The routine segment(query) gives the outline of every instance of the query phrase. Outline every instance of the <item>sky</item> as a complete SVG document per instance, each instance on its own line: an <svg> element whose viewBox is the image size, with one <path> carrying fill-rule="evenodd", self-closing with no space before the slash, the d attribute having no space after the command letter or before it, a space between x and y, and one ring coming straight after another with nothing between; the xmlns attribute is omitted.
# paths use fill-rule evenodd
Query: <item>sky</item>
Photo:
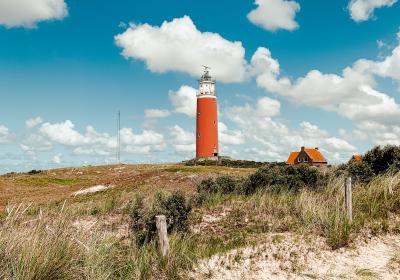
<svg viewBox="0 0 400 280"><path fill-rule="evenodd" d="M376 145L400 144L400 4L395 0L361 0L319 1L253 0L233 1L134 0L96 1L60 0L0 0L0 173L72 166L110 164L116 162L117 136L117 112L121 111L121 159L123 163L150 163L177 162L195 157L195 126L196 92L203 65L210 66L212 75L217 81L220 153L234 158L262 161L285 161L291 151L299 150L301 146L318 147L331 164L346 162L354 153L362 153Z"/></svg>

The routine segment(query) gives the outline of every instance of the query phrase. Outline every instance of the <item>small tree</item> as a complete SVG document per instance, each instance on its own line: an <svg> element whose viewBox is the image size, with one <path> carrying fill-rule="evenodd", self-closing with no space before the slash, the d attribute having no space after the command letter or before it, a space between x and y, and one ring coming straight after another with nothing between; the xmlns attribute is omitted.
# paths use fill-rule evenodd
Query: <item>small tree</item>
<svg viewBox="0 0 400 280"><path fill-rule="evenodd" d="M255 192L259 189L263 189L272 187L279 190L282 188L296 191L305 187L312 188L316 188L323 183L323 177L320 173L317 168L304 165L298 166L292 166L274 165L260 168L254 173L250 175L244 184L242 189L244 194L251 194Z"/></svg>
<svg viewBox="0 0 400 280"><path fill-rule="evenodd" d="M350 176L355 180L360 182L367 183L371 180L374 175L374 173L370 165L367 163L363 161L350 161L347 166L347 170Z"/></svg>
<svg viewBox="0 0 400 280"><path fill-rule="evenodd" d="M131 219L132 223L131 228L135 235L137 244L141 245L154 239L156 234L156 224L155 217L158 215L165 215L167 218L167 226L168 232L178 231L179 232L186 232L188 229L188 220L191 209L190 205L187 202L183 194L178 192L172 193L174 194L165 195L161 193L157 193L151 206L148 208L144 206L142 199L136 198L133 204L131 215Z"/></svg>
<svg viewBox="0 0 400 280"><path fill-rule="evenodd" d="M381 146L377 146L367 152L363 158L363 161L370 165L375 175L378 175L387 171L394 164L400 161L400 147L393 145L387 145L383 147Z"/></svg>

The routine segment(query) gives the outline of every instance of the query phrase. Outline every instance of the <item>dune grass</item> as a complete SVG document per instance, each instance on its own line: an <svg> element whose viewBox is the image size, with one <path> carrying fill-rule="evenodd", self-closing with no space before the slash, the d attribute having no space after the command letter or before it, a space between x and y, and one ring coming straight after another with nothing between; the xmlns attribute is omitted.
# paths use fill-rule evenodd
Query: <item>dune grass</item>
<svg viewBox="0 0 400 280"><path fill-rule="evenodd" d="M336 178L331 180L326 188L317 190L304 189L299 191L275 190L264 190L248 196L231 194L227 195L211 194L204 203L196 207L190 218L190 222L193 227L202 222L203 215L213 213L221 217L198 233L179 234L175 233L170 236L170 254L168 258L162 258L158 253L156 243L151 242L141 246L137 245L132 234L126 238L118 237L110 231L106 231L97 224L88 229L77 227L75 222L83 217L105 216L117 213L124 215L129 212L129 205L121 205L121 194L114 190L100 194L89 195L93 202L83 200L78 203L65 206L62 202L46 209L20 205L8 208L0 220L0 279L22 279L26 280L59 279L187 279L188 272L199 259L226 252L232 249L252 245L262 240L262 234L269 233L293 232L309 236L318 235L326 238L327 244L334 249L348 245L363 229L369 229L375 234L392 231L399 232L398 225L391 223L392 216L400 213L400 174L377 177L368 184L355 184L353 194L353 224L348 223L344 206L344 178ZM222 210L227 213L220 216Z"/></svg>
<svg viewBox="0 0 400 280"><path fill-rule="evenodd" d="M28 216L31 220L25 220L27 208L21 205L12 209L2 223L0 229L0 279L34 280L45 279L53 280L74 279L148 279L155 276L159 279L180 279L182 271L190 269L195 259L194 241L190 235L184 235L174 234L170 236L170 245L171 249L169 257L164 259L160 256L154 241L138 248L133 238L122 240L95 227L87 231L71 226L73 221L60 210L60 214L48 216L42 213L36 217Z"/></svg>
<svg viewBox="0 0 400 280"><path fill-rule="evenodd" d="M353 223L349 223L344 203L344 178L342 177L332 179L326 188L315 190L303 189L299 191L275 190L266 190L260 191L250 196L236 195L221 196L220 194L211 194L203 204L210 212L217 212L221 204L230 211L220 224L222 233L241 232L248 235L272 232L296 232L302 234L315 234L326 238L328 245L335 249L345 246L363 229L367 229L376 234L391 231L399 232L399 226L391 222L391 216L399 214L400 210L400 174L379 176L367 184L356 184L353 189ZM222 238L223 234L218 234L218 238Z"/></svg>

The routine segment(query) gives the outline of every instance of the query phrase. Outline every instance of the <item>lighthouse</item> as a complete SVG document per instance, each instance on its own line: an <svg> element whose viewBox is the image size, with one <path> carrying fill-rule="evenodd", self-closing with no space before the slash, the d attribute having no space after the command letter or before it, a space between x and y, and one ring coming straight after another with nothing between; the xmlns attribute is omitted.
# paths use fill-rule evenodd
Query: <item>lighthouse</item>
<svg viewBox="0 0 400 280"><path fill-rule="evenodd" d="M215 80L212 79L209 72L210 68L204 65L204 72L199 81L199 89L197 93L196 131L196 159L217 159L219 155L218 138L218 121L217 98L215 88Z"/></svg>

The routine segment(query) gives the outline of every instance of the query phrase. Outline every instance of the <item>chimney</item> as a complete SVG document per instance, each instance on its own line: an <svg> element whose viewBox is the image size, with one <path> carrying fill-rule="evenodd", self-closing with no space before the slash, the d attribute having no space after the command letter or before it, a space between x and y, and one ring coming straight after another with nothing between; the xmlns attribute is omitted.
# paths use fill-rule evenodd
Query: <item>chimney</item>
<svg viewBox="0 0 400 280"><path fill-rule="evenodd" d="M319 148L317 147L315 147L315 150L319 150Z"/></svg>
<svg viewBox="0 0 400 280"><path fill-rule="evenodd" d="M301 151L304 151L305 149L305 147L303 145L301 148Z"/></svg>

